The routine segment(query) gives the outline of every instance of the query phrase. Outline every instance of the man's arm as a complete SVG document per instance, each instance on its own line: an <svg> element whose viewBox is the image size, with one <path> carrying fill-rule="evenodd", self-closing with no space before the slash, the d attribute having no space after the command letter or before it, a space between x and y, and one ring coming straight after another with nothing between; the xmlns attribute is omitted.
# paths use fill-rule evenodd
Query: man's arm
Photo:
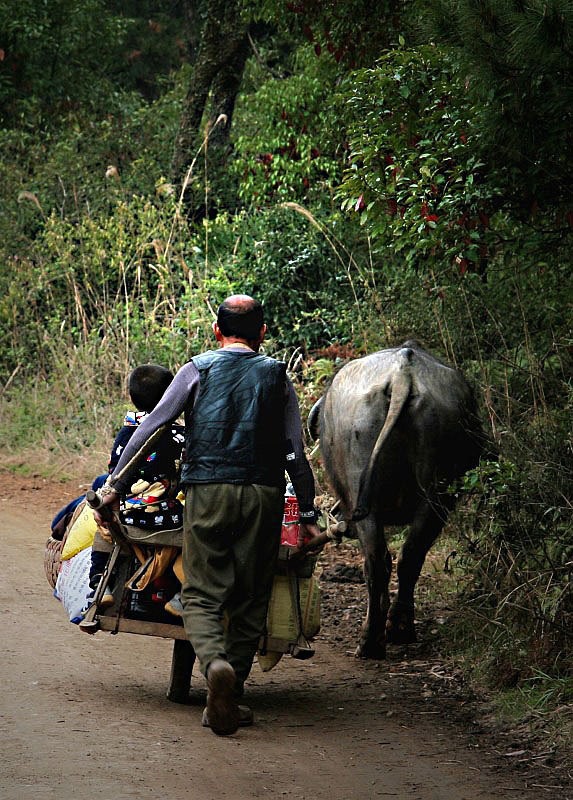
<svg viewBox="0 0 573 800"><path fill-rule="evenodd" d="M298 542L299 547L308 539L320 534L320 530L316 524L317 514L314 504L315 494L315 482L313 473L305 453L302 432L302 425L297 397L292 383L287 378L287 394L285 416L286 462L286 470L293 485L299 506L300 524Z"/></svg>

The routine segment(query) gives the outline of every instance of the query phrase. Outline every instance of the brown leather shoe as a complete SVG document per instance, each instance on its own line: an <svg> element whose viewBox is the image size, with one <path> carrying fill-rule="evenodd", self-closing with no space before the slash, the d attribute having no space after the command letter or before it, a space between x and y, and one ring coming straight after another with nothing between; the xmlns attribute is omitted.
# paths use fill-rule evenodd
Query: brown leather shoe
<svg viewBox="0 0 573 800"><path fill-rule="evenodd" d="M217 658L210 662L207 673L207 683L208 689L205 713L209 723L209 727L218 735L231 735L238 729L240 721L239 707L234 696L236 678L234 669L227 661Z"/></svg>
<svg viewBox="0 0 573 800"><path fill-rule="evenodd" d="M242 705L238 705L239 715L239 727L248 727L254 724L254 715L252 711L249 707ZM205 708L202 717L202 727L211 727L207 708Z"/></svg>

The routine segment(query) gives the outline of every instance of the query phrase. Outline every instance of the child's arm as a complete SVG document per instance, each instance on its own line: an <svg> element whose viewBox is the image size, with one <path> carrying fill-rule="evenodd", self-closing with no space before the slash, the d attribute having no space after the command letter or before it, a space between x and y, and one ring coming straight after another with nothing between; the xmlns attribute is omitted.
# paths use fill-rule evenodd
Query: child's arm
<svg viewBox="0 0 573 800"><path fill-rule="evenodd" d="M108 464L108 472L112 473L117 465L121 455L128 443L130 439L137 429L135 425L124 425L118 433L113 443Z"/></svg>

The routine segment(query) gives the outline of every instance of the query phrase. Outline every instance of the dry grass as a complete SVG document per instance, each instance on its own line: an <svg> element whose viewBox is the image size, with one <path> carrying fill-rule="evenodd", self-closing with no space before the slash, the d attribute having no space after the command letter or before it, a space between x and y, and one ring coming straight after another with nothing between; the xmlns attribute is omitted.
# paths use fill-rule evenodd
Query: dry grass
<svg viewBox="0 0 573 800"><path fill-rule="evenodd" d="M0 472L8 472L25 477L39 477L47 480L62 481L67 481L75 479L82 483L90 483L98 474L103 474L105 466L109 457L109 444L106 453L102 447L94 447L82 454L75 454L62 450L55 452L47 448L37 447L26 449L3 458Z"/></svg>

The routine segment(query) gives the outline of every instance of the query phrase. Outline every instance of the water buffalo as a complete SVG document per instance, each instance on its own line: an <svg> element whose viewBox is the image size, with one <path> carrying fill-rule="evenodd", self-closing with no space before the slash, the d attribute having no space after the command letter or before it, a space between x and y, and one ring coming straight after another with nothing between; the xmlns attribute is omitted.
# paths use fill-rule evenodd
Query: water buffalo
<svg viewBox="0 0 573 800"><path fill-rule="evenodd" d="M386 642L403 643L415 641L414 614L414 590L428 551L443 527L454 502L454 495L446 489L452 482L478 463L484 440L473 393L461 373L434 357L414 341L408 341L399 347L382 350L347 363L335 376L330 386L310 412L308 426L313 438L319 438L324 467L333 490L339 499L343 517L349 524L349 534L359 538L364 556L364 571L368 594L368 609L356 655L363 658L384 659ZM390 605L389 590L392 562L384 536L384 525L411 525L397 563L398 592Z"/></svg>

